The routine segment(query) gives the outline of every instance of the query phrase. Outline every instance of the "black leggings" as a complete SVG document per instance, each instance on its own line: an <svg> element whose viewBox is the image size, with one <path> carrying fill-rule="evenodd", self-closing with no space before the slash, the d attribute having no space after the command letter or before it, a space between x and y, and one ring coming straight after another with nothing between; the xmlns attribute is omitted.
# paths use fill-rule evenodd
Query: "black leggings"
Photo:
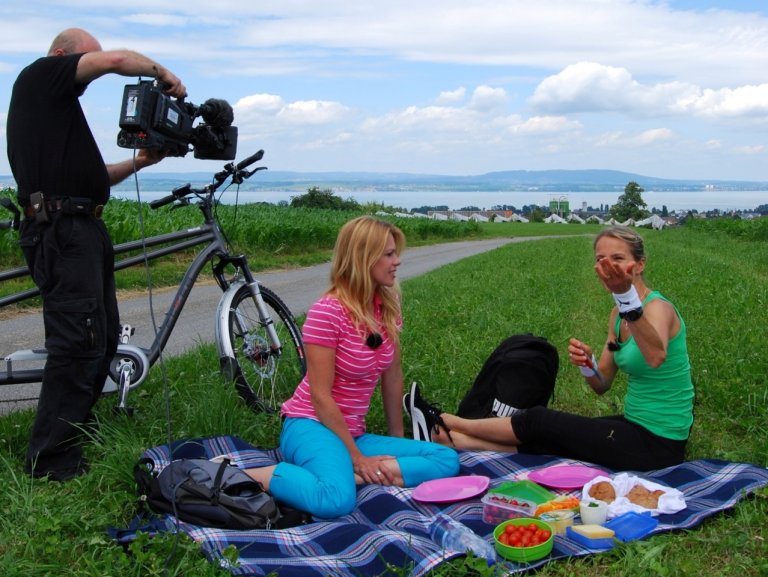
<svg viewBox="0 0 768 577"><path fill-rule="evenodd" d="M510 418L514 433L521 443L518 448L521 453L548 454L585 461L617 470L627 470L646 471L678 464L684 460L686 441L673 440L656 435L639 425L629 421L622 415L592 418L541 407L535 407L515 414Z"/></svg>

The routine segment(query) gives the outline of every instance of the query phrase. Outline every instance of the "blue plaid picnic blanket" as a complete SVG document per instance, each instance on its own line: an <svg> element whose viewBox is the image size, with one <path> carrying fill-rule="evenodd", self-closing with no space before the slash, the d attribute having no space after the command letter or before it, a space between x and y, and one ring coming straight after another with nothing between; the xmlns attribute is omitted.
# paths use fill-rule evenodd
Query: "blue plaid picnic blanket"
<svg viewBox="0 0 768 577"><path fill-rule="evenodd" d="M440 510L460 521L491 542L493 526L483 522L481 496L455 503L433 504L415 501L411 496L413 489L365 485L358 488L358 507L349 515L334 520L322 520L290 529L241 531L206 528L179 522L171 516L137 517L131 527L121 530L112 529L109 535L122 544L135 538L136 532L181 531L199 544L207 557L235 575L262 576L275 572L281 577L333 576L350 577L382 575L389 571L410 568L410 577L421 577L440 564L465 553L444 550L430 539L427 525ZM658 516L659 523L652 534L695 527L708 517L734 506L740 499L768 484L768 469L754 465L714 460L696 460L660 470L642 473L644 478L678 489L684 494L687 507L678 513ZM209 458L226 454L237 467L252 467L274 464L280 460L279 450L257 448L234 435L184 440L147 450L142 456L153 460L157 469L164 467L172 458ZM492 487L542 467L577 463L571 460L548 456L500 453L488 451L464 451L460 453L461 475L488 475ZM596 553L563 536L557 535L552 553L542 560L520 564L500 560L509 573L526 571L558 559ZM222 553L229 545L239 549L239 561L234 565L228 562Z"/></svg>

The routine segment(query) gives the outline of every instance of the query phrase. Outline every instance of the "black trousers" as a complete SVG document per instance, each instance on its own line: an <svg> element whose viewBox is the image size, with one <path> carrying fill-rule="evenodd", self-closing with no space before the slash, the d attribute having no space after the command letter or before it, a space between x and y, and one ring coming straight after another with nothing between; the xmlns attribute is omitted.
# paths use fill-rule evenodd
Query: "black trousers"
<svg viewBox="0 0 768 577"><path fill-rule="evenodd" d="M50 222L41 224L29 218L22 223L20 244L33 279L41 291L45 332L45 346L48 352L37 411L30 437L25 463L25 471L36 476L50 475L67 478L84 466L82 444L83 427L93 418L92 409L100 395L118 344L119 318L114 279L114 253L111 240L103 222L91 215L66 214L58 212L52 215Z"/></svg>
<svg viewBox="0 0 768 577"><path fill-rule="evenodd" d="M648 471L678 464L685 459L686 441L673 440L656 435L639 425L629 421L621 415L601 417L587 417L542 407L534 407L512 415L511 420L513 430L521 443L517 448L521 453L548 454L585 461L618 470Z"/></svg>

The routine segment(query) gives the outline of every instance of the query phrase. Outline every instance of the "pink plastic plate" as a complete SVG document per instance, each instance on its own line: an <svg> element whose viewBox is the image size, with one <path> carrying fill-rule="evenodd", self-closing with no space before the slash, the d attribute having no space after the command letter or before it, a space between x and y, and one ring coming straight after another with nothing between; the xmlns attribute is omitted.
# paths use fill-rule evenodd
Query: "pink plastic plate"
<svg viewBox="0 0 768 577"><path fill-rule="evenodd" d="M579 489L585 484L595 478L602 475L608 475L605 471L597 468L580 465L559 465L536 470L528 474L528 479L537 483L551 488L568 490Z"/></svg>
<svg viewBox="0 0 768 577"><path fill-rule="evenodd" d="M425 502L449 502L467 499L475 496L483 492L488 488L490 479L487 476L475 475L469 476L461 476L438 479L427 481L422 483L414 489L412 496L415 500Z"/></svg>

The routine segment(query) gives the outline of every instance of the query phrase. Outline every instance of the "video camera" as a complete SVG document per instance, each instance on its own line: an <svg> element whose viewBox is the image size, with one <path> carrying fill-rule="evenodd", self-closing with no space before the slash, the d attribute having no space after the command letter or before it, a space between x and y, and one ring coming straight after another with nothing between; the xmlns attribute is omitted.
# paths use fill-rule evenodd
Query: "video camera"
<svg viewBox="0 0 768 577"><path fill-rule="evenodd" d="M117 142L118 147L134 149L143 148L166 150L170 156L185 156L193 146L195 159L233 160L236 156L237 138L237 127L231 126L234 116L231 106L223 99L210 99L200 106L172 98L164 93L161 83L149 80L125 86L123 97ZM193 127L194 119L201 116L204 122Z"/></svg>

